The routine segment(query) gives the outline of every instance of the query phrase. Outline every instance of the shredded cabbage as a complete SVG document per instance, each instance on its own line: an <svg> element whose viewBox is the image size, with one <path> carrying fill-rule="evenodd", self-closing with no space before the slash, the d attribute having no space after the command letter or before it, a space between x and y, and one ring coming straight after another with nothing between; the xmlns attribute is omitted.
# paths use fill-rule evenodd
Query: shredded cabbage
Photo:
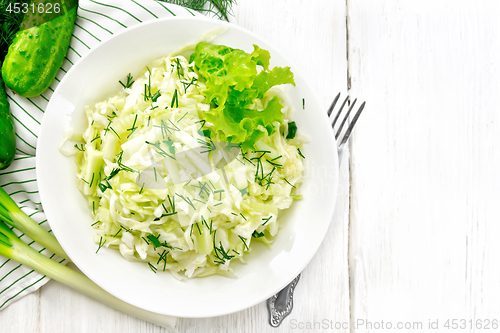
<svg viewBox="0 0 500 333"><path fill-rule="evenodd" d="M75 146L78 169L77 184L92 210L95 231L94 242L99 246L117 249L125 259L147 263L153 271L169 271L177 278L215 275L234 276L230 263L235 259L243 261L244 254L250 252L254 241L271 244L278 233L280 211L289 207L297 197L303 171L303 163L299 148L301 144L300 138L286 139L292 112L278 84L294 83L289 67L269 69L269 53L256 46L252 54L222 46L199 43L189 63L184 56L167 57L151 62L134 80L130 78L121 91L106 100L85 108L88 126ZM223 77L215 75L210 67L217 61L224 73Z"/></svg>

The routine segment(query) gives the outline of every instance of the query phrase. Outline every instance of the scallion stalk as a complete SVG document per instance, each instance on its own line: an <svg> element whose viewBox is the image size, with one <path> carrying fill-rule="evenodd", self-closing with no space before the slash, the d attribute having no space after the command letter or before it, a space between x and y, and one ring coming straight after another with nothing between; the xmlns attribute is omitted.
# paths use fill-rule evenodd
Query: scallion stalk
<svg viewBox="0 0 500 333"><path fill-rule="evenodd" d="M23 212L4 190L0 187L0 219L19 230L38 243L50 251L67 260L71 261L57 241L55 237L35 222Z"/></svg>
<svg viewBox="0 0 500 333"><path fill-rule="evenodd" d="M136 317L175 331L175 326L176 318L156 314L133 306L113 296L102 289L84 275L44 256L20 240L14 232L12 232L6 224L0 222L0 255L4 256L25 266L64 284L120 311Z"/></svg>

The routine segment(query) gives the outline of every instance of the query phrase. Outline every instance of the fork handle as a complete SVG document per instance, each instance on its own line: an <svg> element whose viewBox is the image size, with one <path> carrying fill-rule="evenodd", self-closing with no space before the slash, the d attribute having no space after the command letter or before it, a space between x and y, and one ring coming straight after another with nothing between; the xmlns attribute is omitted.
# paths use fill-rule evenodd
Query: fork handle
<svg viewBox="0 0 500 333"><path fill-rule="evenodd" d="M293 296L294 290L300 278L301 274L300 274L293 280L284 288L279 292L271 297L267 301L267 305L269 312L269 322L272 327L277 327L280 325L284 318L288 316L291 312L293 308Z"/></svg>

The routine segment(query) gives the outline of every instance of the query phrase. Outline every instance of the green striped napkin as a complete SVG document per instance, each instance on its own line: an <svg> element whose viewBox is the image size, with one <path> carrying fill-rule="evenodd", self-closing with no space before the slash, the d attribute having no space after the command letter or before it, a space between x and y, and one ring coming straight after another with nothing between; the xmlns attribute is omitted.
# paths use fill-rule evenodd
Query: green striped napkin
<svg viewBox="0 0 500 333"><path fill-rule="evenodd" d="M17 152L14 162L8 169L0 171L0 185L18 204L24 212L46 229L50 231L50 226L43 211L38 192L35 169L35 154L37 143L37 139L45 109L51 96L64 75L79 59L87 54L90 50L124 29L146 21L175 16L194 16L199 14L189 9L159 1L151 0L80 0L72 41L64 63L51 87L40 96L33 98L24 98L14 94L7 88L7 93L11 111L15 124L17 142ZM0 256L0 311L23 296L36 290L45 284L49 279L17 263ZM62 260L45 249L39 246L27 237L14 230L20 237L24 241L43 254L54 259L62 262ZM206 11L207 16L217 17L217 13L210 11ZM234 16L229 19L234 21Z"/></svg>

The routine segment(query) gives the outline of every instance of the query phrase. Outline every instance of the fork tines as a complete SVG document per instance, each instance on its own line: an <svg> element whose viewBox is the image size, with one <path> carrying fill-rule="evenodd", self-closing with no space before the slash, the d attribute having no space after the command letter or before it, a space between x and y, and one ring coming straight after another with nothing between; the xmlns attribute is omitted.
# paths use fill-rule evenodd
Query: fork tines
<svg viewBox="0 0 500 333"><path fill-rule="evenodd" d="M344 134L343 139L339 142L338 140L343 128L349 117L349 116L357 101L356 98L352 103L347 111L347 113L343 116L342 121L338 127L335 137L338 143L338 146L345 144L349 138L353 128L361 113L365 106L365 102L363 102L357 111ZM335 130L337 122L339 119L343 109L349 99L348 95L343 102L335 116L331 127ZM340 92L335 98L330 106L328 110L328 116L331 115L340 97Z"/></svg>

